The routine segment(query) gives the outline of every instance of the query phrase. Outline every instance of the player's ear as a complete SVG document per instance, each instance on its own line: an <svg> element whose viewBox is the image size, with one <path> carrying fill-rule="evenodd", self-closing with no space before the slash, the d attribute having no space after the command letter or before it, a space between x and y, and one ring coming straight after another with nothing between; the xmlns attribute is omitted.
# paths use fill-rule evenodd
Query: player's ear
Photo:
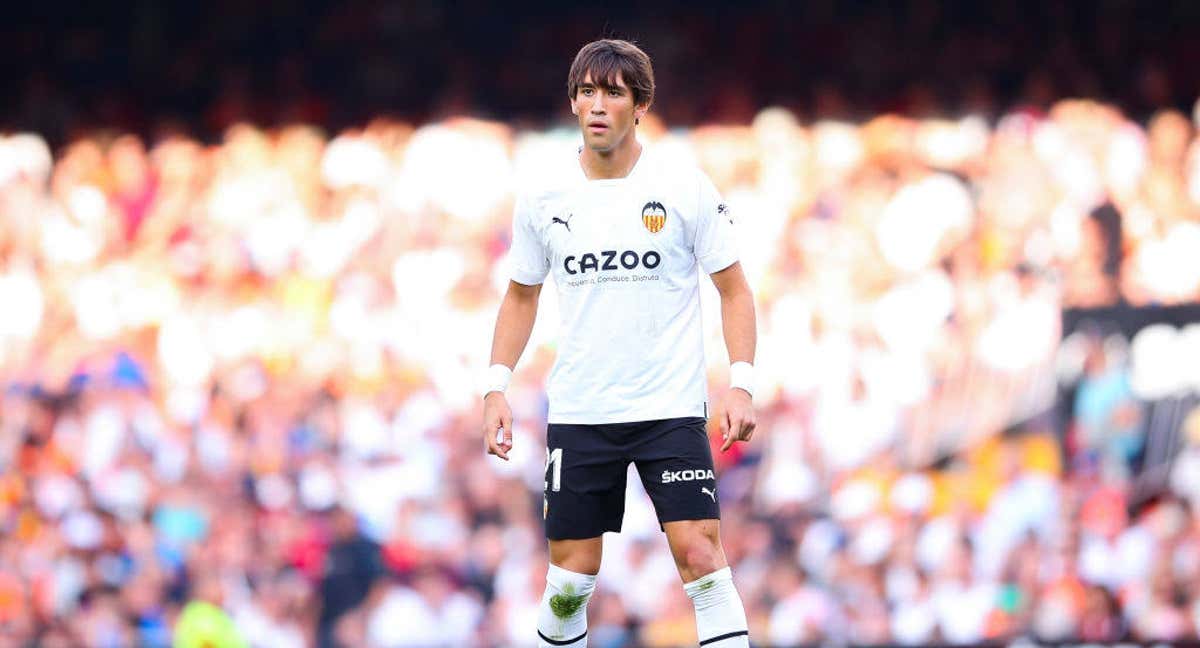
<svg viewBox="0 0 1200 648"><path fill-rule="evenodd" d="M640 119L644 118L649 108L649 104L644 104L642 105L635 106L635 110L634 114L635 118L635 124L640 124Z"/></svg>
<svg viewBox="0 0 1200 648"><path fill-rule="evenodd" d="M578 116L578 109L575 98L571 98L569 101L571 109L572 114Z"/></svg>

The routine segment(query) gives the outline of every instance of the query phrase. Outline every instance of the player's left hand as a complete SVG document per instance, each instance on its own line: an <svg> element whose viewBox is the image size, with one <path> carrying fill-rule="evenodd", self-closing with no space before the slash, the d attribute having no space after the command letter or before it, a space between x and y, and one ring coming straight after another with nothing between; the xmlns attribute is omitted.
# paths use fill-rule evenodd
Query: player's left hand
<svg viewBox="0 0 1200 648"><path fill-rule="evenodd" d="M724 411L718 418L723 440L721 452L725 452L737 441L747 442L751 440L756 424L751 395L745 390L738 388L730 388L726 397Z"/></svg>

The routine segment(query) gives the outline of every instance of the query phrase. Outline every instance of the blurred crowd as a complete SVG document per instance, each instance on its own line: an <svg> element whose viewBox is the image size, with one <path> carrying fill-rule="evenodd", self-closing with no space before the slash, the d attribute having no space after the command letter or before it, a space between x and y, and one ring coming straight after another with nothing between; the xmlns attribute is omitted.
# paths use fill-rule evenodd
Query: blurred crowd
<svg viewBox="0 0 1200 648"><path fill-rule="evenodd" d="M68 13L57 3L20 3L0 23L0 62L11 62L9 73L0 75L0 129L36 131L58 146L95 127L112 127L146 136L183 131L216 142L239 119L269 125L311 122L335 131L384 114L421 124L464 113L535 124L565 116L565 71L581 44L600 37L635 38L653 58L660 85L656 109L670 124L747 123L761 106L783 105L807 119L860 119L889 111L924 116L975 114L992 119L1018 105L1045 108L1059 96L1092 96L1122 105L1140 120L1165 107L1182 108L1200 93L1192 62L1200 59L1199 12L1193 2L1021 0L999 3L940 2L936 0L773 1L660 0L652 13L633 0L610 0L601 4L530 0L521 3L421 0L218 2L134 0L120 9L98 4L73 7Z"/></svg>
<svg viewBox="0 0 1200 648"><path fill-rule="evenodd" d="M384 119L330 136L308 125L268 131L236 124L211 146L178 135L148 142L131 135L89 134L55 151L36 133L0 138L0 639L39 645L456 646L528 646L544 584L546 557L539 513L544 464L544 380L555 353L556 299L547 289L537 325L508 394L517 419L512 463L483 454L478 388L504 286L513 193L573 165L577 132L519 129L460 117L420 126ZM704 167L729 202L759 314L759 436L717 457L726 546L757 642L965 643L1016 636L1165 639L1195 637L1200 623L1200 483L1182 472L1158 504L1130 509L1140 416L1128 355L1099 337L1074 345L1079 386L1065 427L1047 416L1063 366L1059 317L1064 307L1191 303L1200 290L1200 141L1189 116L1169 109L1140 124L1105 103L1063 100L1047 110L948 120L885 115L860 123L800 120L785 108L763 110L747 125L668 129L651 117L638 129L647 146ZM645 494L632 481L623 534L608 536L598 592L591 604L591 646L676 646L695 641L691 610ZM727 378L713 287L702 288L711 387L718 402ZM1188 412L1184 461L1200 462L1200 413Z"/></svg>

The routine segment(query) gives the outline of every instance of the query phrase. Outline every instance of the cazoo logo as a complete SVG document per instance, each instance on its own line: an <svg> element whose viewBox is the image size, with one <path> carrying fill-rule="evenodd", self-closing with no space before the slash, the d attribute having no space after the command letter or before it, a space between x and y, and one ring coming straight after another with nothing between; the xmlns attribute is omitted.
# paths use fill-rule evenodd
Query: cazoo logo
<svg viewBox="0 0 1200 648"><path fill-rule="evenodd" d="M715 479L712 469L687 469L679 471L663 471L662 476L662 483L668 483L686 481L692 481L708 479Z"/></svg>
<svg viewBox="0 0 1200 648"><path fill-rule="evenodd" d="M594 253L586 253L579 256L571 255L566 257L563 262L564 271L569 275L584 274L590 271L613 271L622 269L631 270L638 268L655 269L660 265L662 259L659 252L652 250L641 253L631 250L620 251L612 250L600 251L599 256Z"/></svg>

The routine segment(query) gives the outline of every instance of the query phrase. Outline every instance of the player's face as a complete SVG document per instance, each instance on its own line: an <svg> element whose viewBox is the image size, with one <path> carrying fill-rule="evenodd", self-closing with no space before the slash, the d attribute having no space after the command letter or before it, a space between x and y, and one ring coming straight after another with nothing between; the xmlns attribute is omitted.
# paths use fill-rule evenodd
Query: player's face
<svg viewBox="0 0 1200 648"><path fill-rule="evenodd" d="M632 130L636 120L644 115L648 107L635 105L632 92L626 85L619 71L612 87L604 87L594 83L590 74L586 75L575 96L571 101L572 112L576 115L587 146L595 151L609 151L621 144Z"/></svg>

